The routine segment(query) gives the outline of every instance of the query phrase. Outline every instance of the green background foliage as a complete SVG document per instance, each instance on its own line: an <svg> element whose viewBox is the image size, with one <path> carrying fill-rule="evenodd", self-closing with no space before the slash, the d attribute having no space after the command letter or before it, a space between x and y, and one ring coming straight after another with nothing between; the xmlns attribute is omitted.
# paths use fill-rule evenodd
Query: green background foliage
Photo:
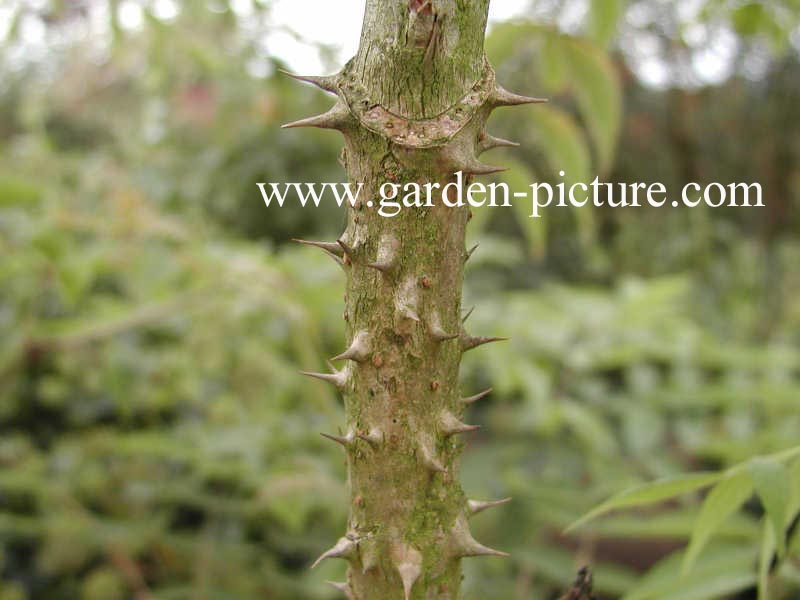
<svg viewBox="0 0 800 600"><path fill-rule="evenodd" d="M342 350L341 277L337 267L316 251L288 243L292 237L331 239L344 219L333 205L317 210L264 208L256 182L341 181L340 140L332 133L281 131L278 124L327 107L324 96L276 74L281 61L265 50L260 37L276 28L269 2L256 2L245 20L225 2L186 2L167 20L145 1L143 26L131 31L117 19L122 2L8 2L9 25L0 57L0 600L330 599L337 596L323 581L341 577L342 565L307 566L340 532L346 517L343 458L318 432L334 432L344 419L340 400L322 384L297 376ZM512 553L510 561L468 561L465 598L556 598L582 563L594 563L599 597L633 599L796 598L800 591L800 461L794 452L800 429L800 76L797 2L701 2L688 17L678 1L590 2L577 12L570 1L533 2L521 18L493 25L485 46L506 88L551 97L550 105L496 116L491 132L524 144L491 160L513 168L497 178L519 189L535 181L555 182L562 168L572 181L663 182L673 191L690 182L762 182L766 209L551 209L539 220L528 219L529 207L475 210L470 236L482 245L468 265L465 306L477 306L469 325L479 335L511 336L512 342L469 355L462 370L466 395L492 385L494 393L470 410L469 420L485 427L470 437L463 468L464 487L474 499L514 497L514 502L475 518L475 537ZM732 36L736 53L727 76L712 83L699 81L692 60L704 48L699 33ZM670 78L656 86L643 84L654 65L642 59L642 47L655 48ZM29 19L44 26L47 50L39 56L23 43ZM106 36L87 35L87 17L104 7ZM594 518L565 533L567 527L599 504Z"/></svg>

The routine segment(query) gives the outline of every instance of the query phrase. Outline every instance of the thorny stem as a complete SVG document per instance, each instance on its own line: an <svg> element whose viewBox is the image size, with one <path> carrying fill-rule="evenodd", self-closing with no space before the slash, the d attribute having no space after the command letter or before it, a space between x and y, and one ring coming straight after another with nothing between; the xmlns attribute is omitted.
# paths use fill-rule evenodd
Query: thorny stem
<svg viewBox="0 0 800 600"><path fill-rule="evenodd" d="M466 522L471 515L506 502L468 501L457 479L462 435L476 429L462 421L464 408L487 394L462 398L457 380L462 353L501 338L472 337L463 330L461 299L464 265L470 254L465 247L465 234L470 215L466 207L450 208L442 204L403 211L391 220L377 214L380 185L388 183L448 184L455 180L454 173L461 170L468 179L500 170L479 161L481 152L515 143L487 135L484 125L497 107L534 103L540 100L512 94L498 85L482 50L489 0L368 0L359 52L337 76L297 78L338 96L334 107L325 114L287 125L338 129L345 137L344 163L351 183L364 184L362 202L348 210L346 230L336 242L308 242L332 256L348 272L345 302L349 345L334 361L339 365L330 373L305 373L335 385L345 398L346 434L328 437L346 449L351 504L347 533L316 561L337 557L348 561L347 581L333 585L348 597L363 600L456 600L459 596L462 557L506 555L476 542Z"/></svg>

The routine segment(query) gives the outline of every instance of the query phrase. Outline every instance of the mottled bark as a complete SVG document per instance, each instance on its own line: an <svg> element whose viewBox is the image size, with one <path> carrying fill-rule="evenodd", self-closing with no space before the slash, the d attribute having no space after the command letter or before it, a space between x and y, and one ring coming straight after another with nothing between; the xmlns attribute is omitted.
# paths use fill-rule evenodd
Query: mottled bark
<svg viewBox="0 0 800 600"><path fill-rule="evenodd" d="M470 211L467 207L448 208L439 199L434 206L405 209L393 219L378 215L379 187L385 183L449 184L459 170L469 179L499 170L482 164L477 157L486 150L512 143L485 135L485 123L494 108L538 101L510 93L498 86L482 50L489 0L368 0L359 54L335 77L300 77L338 96L330 112L287 126L313 126L340 130L345 138L344 162L351 182L365 184L360 203L348 211L348 225L338 242L316 243L347 269L346 311L349 346L332 373L310 375L333 383L344 396L347 421L340 436L327 435L346 450L351 505L347 533L319 559L342 558L349 562L346 582L335 586L349 597L361 600L458 599L462 557L503 554L477 543L469 532L467 521L472 514L501 503L468 501L458 482L458 460L462 447L461 434L476 429L462 422L464 408L486 394L462 398L457 377L462 353L496 339L469 336L462 327L461 296L464 265L468 257L464 239Z"/></svg>

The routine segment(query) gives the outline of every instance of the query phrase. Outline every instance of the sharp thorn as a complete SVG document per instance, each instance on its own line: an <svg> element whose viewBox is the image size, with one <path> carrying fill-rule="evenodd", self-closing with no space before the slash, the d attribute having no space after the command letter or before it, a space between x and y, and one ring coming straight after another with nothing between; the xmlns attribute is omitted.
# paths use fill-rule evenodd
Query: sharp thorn
<svg viewBox="0 0 800 600"><path fill-rule="evenodd" d="M461 399L461 403L465 405L470 405L475 403L479 401L489 395L493 390L491 387L473 396L464 398Z"/></svg>
<svg viewBox="0 0 800 600"><path fill-rule="evenodd" d="M444 331L441 327L431 327L430 330L431 337L438 342L442 342L454 339L459 337L459 334L449 334Z"/></svg>
<svg viewBox="0 0 800 600"><path fill-rule="evenodd" d="M366 574L370 571L377 568L379 565L380 557L377 549L374 544L362 543L359 548L359 552L362 566L362 575Z"/></svg>
<svg viewBox="0 0 800 600"><path fill-rule="evenodd" d="M503 167L498 167L484 164L477 160L473 160L461 166L461 170L468 175L488 175L506 171L509 169Z"/></svg>
<svg viewBox="0 0 800 600"><path fill-rule="evenodd" d="M341 445L346 448L350 447L355 437L353 433L349 432L346 436L339 436L323 433L320 434L320 435Z"/></svg>
<svg viewBox="0 0 800 600"><path fill-rule="evenodd" d="M356 334L349 348L341 354L331 359L331 361L344 360L350 360L361 363L365 361L368 357L370 352L369 337L368 333L365 330Z"/></svg>
<svg viewBox="0 0 800 600"><path fill-rule="evenodd" d="M322 561L331 558L349 558L356 547L356 542L345 537L341 537L338 541L336 545L322 554L311 566L312 569L316 568Z"/></svg>
<svg viewBox="0 0 800 600"><path fill-rule="evenodd" d="M463 336L461 340L462 351L465 352L490 343L504 341L508 341L510 338L500 337L483 337Z"/></svg>
<svg viewBox="0 0 800 600"><path fill-rule="evenodd" d="M470 432L480 429L480 426L468 425L462 422L454 415L450 411L445 411L441 414L440 421L440 430L444 436L449 436Z"/></svg>
<svg viewBox="0 0 800 600"><path fill-rule="evenodd" d="M399 243L393 235L389 234L382 236L378 250L376 261L367 265L368 267L379 271L385 274L390 272L396 266Z"/></svg>
<svg viewBox="0 0 800 600"><path fill-rule="evenodd" d="M312 127L326 129L344 130L350 119L349 109L340 101L335 104L328 112L308 118L289 123L282 125L283 129L305 127Z"/></svg>
<svg viewBox="0 0 800 600"><path fill-rule="evenodd" d="M400 316L406 319L414 321L418 323L422 321L415 311L409 307L401 307L398 312L399 312Z"/></svg>
<svg viewBox="0 0 800 600"><path fill-rule="evenodd" d="M373 446L379 446L383 441L383 435L380 429L373 428L367 433L359 433L358 437Z"/></svg>
<svg viewBox="0 0 800 600"><path fill-rule="evenodd" d="M494 107L511 106L517 106L521 105L546 103L549 100L519 95L511 92L497 84L491 96L491 102Z"/></svg>
<svg viewBox="0 0 800 600"><path fill-rule="evenodd" d="M506 504L513 499L509 497L501 500L493 501L487 501L485 502L473 500L468 500L468 504L470 515L476 515L488 509Z"/></svg>
<svg viewBox="0 0 800 600"><path fill-rule="evenodd" d="M354 249L346 242L341 238L336 241L340 247L344 252L344 253L352 258L354 255Z"/></svg>
<svg viewBox="0 0 800 600"><path fill-rule="evenodd" d="M340 258L343 254L341 246L335 242L313 241L298 239L293 239L292 241L305 245L307 245L319 248Z"/></svg>
<svg viewBox="0 0 800 600"><path fill-rule="evenodd" d="M420 442L419 447L420 458L423 465L431 471L441 473L447 473L447 469L442 464L436 456L433 447L433 445L425 442Z"/></svg>
<svg viewBox="0 0 800 600"><path fill-rule="evenodd" d="M338 94L338 76L303 76L294 74L282 69L278 69L279 72L295 80L312 84L328 93Z"/></svg>
<svg viewBox="0 0 800 600"><path fill-rule="evenodd" d="M345 371L336 371L333 373L319 373L300 371L300 374L309 377L321 380L332 384L341 390L345 387L347 380L347 375Z"/></svg>
<svg viewBox="0 0 800 600"><path fill-rule="evenodd" d="M375 263L370 263L366 265L367 267L378 271L385 274L389 273L394 265L385 263L373 262Z"/></svg>
<svg viewBox="0 0 800 600"><path fill-rule="evenodd" d="M468 250L465 258L465 262L469 261L475 252L476 252L480 245L480 243L476 243L473 247Z"/></svg>
<svg viewBox="0 0 800 600"><path fill-rule="evenodd" d="M496 148L505 147L520 147L519 143L493 136L488 135L478 143L478 152L483 153Z"/></svg>
<svg viewBox="0 0 800 600"><path fill-rule="evenodd" d="M420 552L411 547L404 544L391 549L391 558L400 577L403 584L404 594L405 600L410 600L414 584L417 582L422 573L423 558Z"/></svg>
<svg viewBox="0 0 800 600"><path fill-rule="evenodd" d="M448 334L441 325L441 323L438 312L434 312L431 317L429 325L429 331L432 338L438 342L442 342L454 339L459 337L460 333Z"/></svg>
<svg viewBox="0 0 800 600"><path fill-rule="evenodd" d="M451 533L451 541L454 553L459 557L494 556L507 557L511 555L488 547L481 544L474 539L470 531L465 517L462 515L457 517Z"/></svg>

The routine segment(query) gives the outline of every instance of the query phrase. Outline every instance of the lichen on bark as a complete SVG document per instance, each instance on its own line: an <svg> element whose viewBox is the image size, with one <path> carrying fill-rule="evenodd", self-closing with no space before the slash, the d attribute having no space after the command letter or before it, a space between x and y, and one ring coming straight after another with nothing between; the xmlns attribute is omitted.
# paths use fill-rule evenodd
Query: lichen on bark
<svg viewBox="0 0 800 600"><path fill-rule="evenodd" d="M499 170L479 162L480 153L513 143L486 135L485 124L494 108L539 102L535 99L512 94L497 85L483 50L489 0L368 0L359 52L340 73L329 77L298 77L338 96L329 113L288 125L337 129L345 135L344 163L351 182L364 185L360 201L348 209L347 228L337 242L309 242L333 256L347 271L345 314L349 342L331 373L305 373L336 385L344 397L346 412L345 434L326 436L345 447L351 504L346 534L319 559L342 558L348 561L347 582L334 585L348 597L363 600L457 599L461 580L462 557L504 554L479 544L469 532L468 519L472 515L505 502L468 501L458 481L458 461L463 443L460 435L476 429L462 421L465 407L485 396L485 392L462 399L458 378L461 354L498 338L471 337L463 330L461 300L464 265L470 254L465 247L465 234L470 216L468 207L447 207L444 203L404 210L392 219L378 215L379 189L385 183L449 184L458 170L470 178Z"/></svg>

